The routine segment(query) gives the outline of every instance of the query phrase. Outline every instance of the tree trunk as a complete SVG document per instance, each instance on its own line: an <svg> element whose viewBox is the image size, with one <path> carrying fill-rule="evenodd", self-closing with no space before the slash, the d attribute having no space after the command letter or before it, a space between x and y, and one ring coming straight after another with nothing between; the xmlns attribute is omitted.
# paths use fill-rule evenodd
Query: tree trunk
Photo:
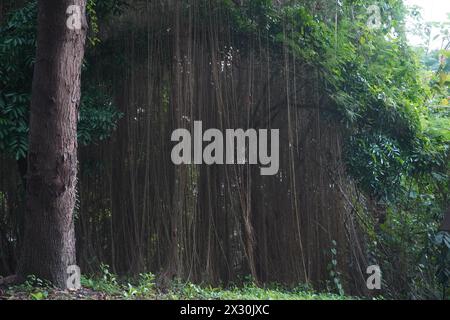
<svg viewBox="0 0 450 320"><path fill-rule="evenodd" d="M18 276L22 278L31 274L50 281L59 288L66 288L67 266L76 264L73 212L76 199L77 169L77 123L80 99L80 80L87 26L85 15L86 9L86 0L39 0L37 53L33 81L30 123L26 201L25 231L21 257L18 269ZM68 20L75 16L76 21L80 21L81 25L73 24L74 20Z"/></svg>

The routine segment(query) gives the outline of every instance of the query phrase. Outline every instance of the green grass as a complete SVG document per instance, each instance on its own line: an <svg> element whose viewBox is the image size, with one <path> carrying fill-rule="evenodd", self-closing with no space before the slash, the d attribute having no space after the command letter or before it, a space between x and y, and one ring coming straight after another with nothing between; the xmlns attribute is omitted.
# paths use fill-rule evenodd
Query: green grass
<svg viewBox="0 0 450 320"><path fill-rule="evenodd" d="M198 285L189 282L173 281L166 290L162 290L158 289L155 282L155 276L152 274L141 274L136 281L122 282L118 281L116 276L110 273L107 266L102 266L102 276L87 278L82 278L82 286L96 291L103 292L112 297L127 299L151 299L174 300L343 300L352 298L342 295L327 293L318 293L306 287L299 287L295 289L287 289L277 285L273 285L263 288L256 285L250 280L239 286L233 286L225 288Z"/></svg>
<svg viewBox="0 0 450 320"><path fill-rule="evenodd" d="M292 290L272 288L262 288L252 284L247 284L241 287L222 288L202 287L188 282L180 287L175 287L165 294L164 298L169 299L176 299L223 300L342 300L349 299L349 297L328 293L317 293L310 290Z"/></svg>
<svg viewBox="0 0 450 320"><path fill-rule="evenodd" d="M87 300L131 299L186 300L338 300L355 299L347 296L330 293L318 293L304 286L293 289L287 289L277 285L273 285L265 287L259 287L249 280L238 286L216 288L209 286L203 286L187 282L174 281L164 289L158 288L154 274L142 274L134 280L119 280L116 275L110 272L107 266L102 266L102 272L98 275L90 277L83 276L81 280L82 290L75 292L62 291L54 288L49 284L35 277L31 277L22 285L10 287L2 297L8 299L29 299L33 300L56 299L78 299Z"/></svg>

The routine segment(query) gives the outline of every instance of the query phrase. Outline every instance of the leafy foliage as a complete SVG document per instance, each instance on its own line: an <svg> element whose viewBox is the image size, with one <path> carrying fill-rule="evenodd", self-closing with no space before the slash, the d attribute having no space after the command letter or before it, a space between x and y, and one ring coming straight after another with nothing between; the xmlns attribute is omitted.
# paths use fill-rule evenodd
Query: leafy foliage
<svg viewBox="0 0 450 320"><path fill-rule="evenodd" d="M4 151L11 155L17 159L25 157L28 146L28 113L31 95L31 88L36 40L35 36L36 32L36 27L34 23L29 23L35 20L37 7L35 2L29 4L22 9L14 12L7 21L0 29L0 151Z"/></svg>
<svg viewBox="0 0 450 320"><path fill-rule="evenodd" d="M389 281L391 288L388 293L397 297L403 292L409 292L409 297L437 297L438 282L436 276L439 252L432 243L443 213L449 205L449 148L450 120L448 116L449 82L449 65L445 60L449 57L448 32L442 34L443 49L433 53L410 47L406 38L405 20L408 15L419 16L416 8L409 12L400 0L384 1L370 1L348 0L320 8L315 1L293 1L279 9L270 0L248 1L241 7L236 7L232 1L226 1L236 33L241 34L243 44L250 38L263 34L280 55L286 48L292 56L317 68L324 83L324 89L333 100L341 122L346 129L345 158L348 172L367 197L382 208L386 216L379 227L374 221L370 234L374 235L374 255L387 273L395 275ZM381 8L382 20L381 29L368 28L367 6L374 4Z"/></svg>
<svg viewBox="0 0 450 320"><path fill-rule="evenodd" d="M439 297L439 289L449 284L448 236L441 233L437 235L442 213L449 205L449 161L450 123L449 112L450 82L450 53L448 32L442 34L443 49L433 52L412 48L407 43L404 24L408 11L401 0L344 0L318 8L317 1L292 1L278 8L272 0L245 1L239 7L233 0L222 0L222 8L231 22L232 29L242 48L256 39L266 39L274 55L283 56L285 49L289 55L316 68L323 83L323 90L331 97L346 136L345 157L348 172L369 201L383 205L383 220L373 223L369 232L373 245L367 251L382 267L390 286L386 293L394 297L422 298ZM0 149L18 158L24 157L27 149L28 115L35 44L35 25L36 4L32 0L27 6L12 13L0 30ZM88 78L83 87L83 94L79 127L80 144L90 144L106 139L114 129L120 116L107 93L107 88L91 85ZM179 282L166 297L201 298L298 298L319 297L302 291L298 295L279 290L264 290L253 285L227 290L208 288ZM84 279L85 286L129 298L155 295L153 275L142 275L136 282L123 284L105 266L100 279ZM104 50L118 56L112 47L102 46L97 37L100 20L112 14L120 14L124 1L89 1L88 5L91 26L90 45L100 52ZM337 271L336 244L331 249L332 260L329 271L332 282L329 287L343 295L342 285ZM374 3L381 8L382 20L381 29L368 28L367 6ZM111 61L101 61L111 70L124 62Z"/></svg>
<svg viewBox="0 0 450 320"><path fill-rule="evenodd" d="M117 122L123 115L116 109L111 100L110 97L100 90L86 89L82 98L80 117L78 127L78 141L83 145L89 145L98 141L102 141L110 137L111 132L115 131Z"/></svg>
<svg viewBox="0 0 450 320"><path fill-rule="evenodd" d="M4 25L0 29L0 151L18 159L25 157L28 149L28 123L32 81L36 46L36 31L37 1L30 1L22 8L12 11ZM121 115L112 103L111 98L106 94L107 90L91 84L87 78L83 85L79 129L78 134L80 143L85 145L104 140L109 137ZM100 14L105 17L109 13L104 10L118 10L107 6L104 2L100 7ZM95 37L96 28L94 28L94 34L91 38L91 44L95 45L99 42ZM95 4L90 0L90 13L95 14ZM96 17L90 20L95 25L98 21ZM118 4L122 2L111 1Z"/></svg>

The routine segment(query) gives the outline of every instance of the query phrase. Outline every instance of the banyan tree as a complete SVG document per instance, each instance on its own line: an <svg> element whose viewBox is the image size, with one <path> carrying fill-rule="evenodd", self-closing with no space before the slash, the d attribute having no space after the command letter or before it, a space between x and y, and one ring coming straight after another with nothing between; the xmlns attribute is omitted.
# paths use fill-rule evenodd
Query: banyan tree
<svg viewBox="0 0 450 320"><path fill-rule="evenodd" d="M102 45L88 50L90 83L94 82L108 92L122 116L112 137L97 144L81 148L76 219L77 261L85 272L92 271L101 263L107 264L118 274L135 274L146 271L157 273L163 279L180 279L217 285L237 282L249 275L259 284L277 282L292 286L306 282L323 289L330 280L330 272L337 273L348 291L359 294L366 286L367 251L365 246L363 222L356 207L359 200L342 158L345 129L339 117L339 109L320 67L302 52L302 43L292 44L292 25L283 21L283 14L278 15L280 21L269 21L250 3L265 2L273 10L283 10L285 1L263 1L175 0L159 1L131 1L122 13L100 26L99 38ZM194 121L202 121L204 129L280 129L280 169L276 176L262 176L257 165L174 165L169 157L174 143L169 139L173 130L180 128L193 129ZM303 5L313 14L333 24L338 6L325 1L304 1ZM18 197L17 186L18 174L9 172L11 167L2 159L1 188ZM3 252L0 268L12 271L18 244L10 245L7 238L0 239L0 248ZM11 204L2 206L0 216L19 227L20 221L12 215L21 208Z"/></svg>

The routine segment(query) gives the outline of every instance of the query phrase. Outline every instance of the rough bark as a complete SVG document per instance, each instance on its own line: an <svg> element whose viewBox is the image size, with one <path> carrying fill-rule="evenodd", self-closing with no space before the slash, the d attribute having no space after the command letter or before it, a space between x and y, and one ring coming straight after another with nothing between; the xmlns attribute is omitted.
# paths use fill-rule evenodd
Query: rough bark
<svg viewBox="0 0 450 320"><path fill-rule="evenodd" d="M50 281L56 286L64 288L66 284L68 266L76 264L73 212L76 199L77 167L77 123L80 98L80 79L87 25L85 16L86 0L39 0L38 40L33 82L30 116L29 150L28 159L25 228L24 241L18 271L20 278L31 274ZM67 27L66 22L69 16L66 12L70 5L77 5L81 10L81 29L72 29Z"/></svg>

